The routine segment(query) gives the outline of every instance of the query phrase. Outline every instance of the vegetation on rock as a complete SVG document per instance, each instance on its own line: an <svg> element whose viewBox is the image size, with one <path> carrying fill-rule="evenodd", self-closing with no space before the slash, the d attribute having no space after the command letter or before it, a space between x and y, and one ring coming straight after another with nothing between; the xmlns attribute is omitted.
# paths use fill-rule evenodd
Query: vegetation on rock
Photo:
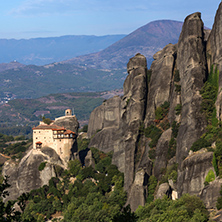
<svg viewBox="0 0 222 222"><path fill-rule="evenodd" d="M185 194L179 199L174 201L167 198L166 196L162 199L158 199L153 202L149 203L147 203L144 207L140 206L138 208L136 211L136 215L139 217L138 222L153 221L157 221L161 222L168 221L188 222L193 221L199 221L203 222L208 221L209 215L209 214L202 201L198 197L189 195L190 194Z"/></svg>
<svg viewBox="0 0 222 222"><path fill-rule="evenodd" d="M166 101L161 105L161 106L156 108L155 113L155 119L160 120L161 120L166 116L167 116L169 109L170 103Z"/></svg>
<svg viewBox="0 0 222 222"><path fill-rule="evenodd" d="M38 168L39 170L40 171L44 170L45 167L47 162L42 162L42 164L41 162Z"/></svg>

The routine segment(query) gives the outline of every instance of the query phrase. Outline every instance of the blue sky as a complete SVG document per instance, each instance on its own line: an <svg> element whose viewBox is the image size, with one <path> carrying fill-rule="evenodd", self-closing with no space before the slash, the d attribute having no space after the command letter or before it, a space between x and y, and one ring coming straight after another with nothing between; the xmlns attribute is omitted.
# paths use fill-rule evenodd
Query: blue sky
<svg viewBox="0 0 222 222"><path fill-rule="evenodd" d="M128 34L140 27L154 20L169 19L183 21L186 16L197 11L201 12L205 26L211 28L213 23L216 11L220 2L219 0L188 0L184 1L178 0L99 0L14 0L4 1L2 0L0 10L0 39L5 38L11 39L12 38L18 39L25 38L46 37L68 35L93 35L122 34Z"/></svg>

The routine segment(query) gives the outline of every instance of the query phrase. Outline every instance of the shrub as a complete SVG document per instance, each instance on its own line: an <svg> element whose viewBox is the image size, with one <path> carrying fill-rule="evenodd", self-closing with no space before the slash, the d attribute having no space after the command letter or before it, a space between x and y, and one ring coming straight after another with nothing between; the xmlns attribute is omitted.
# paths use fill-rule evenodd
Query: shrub
<svg viewBox="0 0 222 222"><path fill-rule="evenodd" d="M175 91L179 93L181 92L181 85L175 84Z"/></svg>
<svg viewBox="0 0 222 222"><path fill-rule="evenodd" d="M169 179L172 179L174 183L175 181L176 183L177 177L177 170L178 164L175 163L175 164L168 166L166 170L165 174L161 179L160 184L167 182L168 182Z"/></svg>
<svg viewBox="0 0 222 222"><path fill-rule="evenodd" d="M168 160L175 156L176 152L176 140L172 137L170 141L169 141L167 158Z"/></svg>
<svg viewBox="0 0 222 222"><path fill-rule="evenodd" d="M192 147L191 145L191 150L195 152L201 149L202 148L206 148L212 145L211 144L211 143L204 138L201 138L199 139L193 143Z"/></svg>
<svg viewBox="0 0 222 222"><path fill-rule="evenodd" d="M70 160L68 163L68 173L72 176L74 177L78 175L78 174L81 169L81 164L79 160L77 159L73 160Z"/></svg>
<svg viewBox="0 0 222 222"><path fill-rule="evenodd" d="M179 82L180 80L179 70L175 70L174 81L175 82Z"/></svg>
<svg viewBox="0 0 222 222"><path fill-rule="evenodd" d="M164 117L164 112L162 108L161 107L157 107L155 111L155 119L160 120L162 120Z"/></svg>
<svg viewBox="0 0 222 222"><path fill-rule="evenodd" d="M156 108L155 113L155 119L160 120L161 120L168 114L170 103L166 101L161 105L161 106Z"/></svg>
<svg viewBox="0 0 222 222"><path fill-rule="evenodd" d="M181 104L177 104L175 108L176 114L176 115L180 115L181 114L182 106Z"/></svg>
<svg viewBox="0 0 222 222"><path fill-rule="evenodd" d="M84 125L82 129L83 132L87 132L88 130L88 125Z"/></svg>
<svg viewBox="0 0 222 222"><path fill-rule="evenodd" d="M45 168L47 162L42 162L39 166L38 170L41 171Z"/></svg>
<svg viewBox="0 0 222 222"><path fill-rule="evenodd" d="M217 67L211 66L211 69L210 74L208 78L200 92L202 96L203 99L201 105L201 112L203 112L209 122L212 122L212 125L216 126L217 123L215 106L215 102L217 98L217 96L219 85L219 73Z"/></svg>
<svg viewBox="0 0 222 222"><path fill-rule="evenodd" d="M177 136L180 124L175 121L172 123L172 137L176 138Z"/></svg>
<svg viewBox="0 0 222 222"><path fill-rule="evenodd" d="M220 175L219 174L218 165L217 164L217 160L214 152L213 155L213 160L212 161L214 169L216 173L216 176Z"/></svg>
<svg viewBox="0 0 222 222"><path fill-rule="evenodd" d="M156 146L157 143L162 133L162 131L157 127L153 125L151 125L144 130L145 135L147 138L151 138L151 141L149 145L151 148Z"/></svg>
<svg viewBox="0 0 222 222"><path fill-rule="evenodd" d="M155 159L155 151L156 153L155 149L150 149L149 152L149 158L153 160Z"/></svg>
<svg viewBox="0 0 222 222"><path fill-rule="evenodd" d="M214 170L209 170L207 175L205 179L205 182L209 183L210 182L214 181L215 179L215 175L213 171Z"/></svg>
<svg viewBox="0 0 222 222"><path fill-rule="evenodd" d="M45 124L50 125L52 122L53 121L49 118L45 118L44 115L42 119Z"/></svg>
<svg viewBox="0 0 222 222"><path fill-rule="evenodd" d="M149 203L153 201L154 197L154 193L157 185L157 181L156 177L152 175L152 176L149 177L148 186L148 196L146 202Z"/></svg>
<svg viewBox="0 0 222 222"><path fill-rule="evenodd" d="M160 126L164 131L170 128L170 124L168 120L169 119L164 119L160 124Z"/></svg>
<svg viewBox="0 0 222 222"><path fill-rule="evenodd" d="M82 139L77 138L78 150L79 151L84 150L88 148L88 145L90 141L89 139L84 139L86 138Z"/></svg>

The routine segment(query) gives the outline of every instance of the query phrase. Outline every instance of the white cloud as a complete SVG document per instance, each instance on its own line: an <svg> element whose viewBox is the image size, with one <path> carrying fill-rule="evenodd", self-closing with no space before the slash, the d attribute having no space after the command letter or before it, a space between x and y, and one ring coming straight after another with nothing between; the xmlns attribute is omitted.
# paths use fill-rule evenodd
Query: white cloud
<svg viewBox="0 0 222 222"><path fill-rule="evenodd" d="M72 12L77 11L119 11L124 10L129 11L133 10L137 11L141 10L145 10L148 8L147 3L147 0L141 0L139 5L135 0L25 0L16 8L14 8L8 13L15 16L45 15L56 14L60 14Z"/></svg>
<svg viewBox="0 0 222 222"><path fill-rule="evenodd" d="M73 0L75 1L69 0L24 0L17 8L13 8L9 13L9 14L17 16L21 16L41 14L48 14L61 13L75 9L75 4L78 3L78 0Z"/></svg>

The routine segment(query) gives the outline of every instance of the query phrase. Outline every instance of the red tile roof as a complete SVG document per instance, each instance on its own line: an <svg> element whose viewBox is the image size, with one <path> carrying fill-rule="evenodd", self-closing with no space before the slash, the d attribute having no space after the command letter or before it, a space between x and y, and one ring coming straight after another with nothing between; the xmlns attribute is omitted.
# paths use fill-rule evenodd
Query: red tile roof
<svg viewBox="0 0 222 222"><path fill-rule="evenodd" d="M42 144L42 142L38 141L40 142L36 142L36 144Z"/></svg>
<svg viewBox="0 0 222 222"><path fill-rule="evenodd" d="M66 135L69 134L74 134L76 133L70 130L66 130L64 134Z"/></svg>

